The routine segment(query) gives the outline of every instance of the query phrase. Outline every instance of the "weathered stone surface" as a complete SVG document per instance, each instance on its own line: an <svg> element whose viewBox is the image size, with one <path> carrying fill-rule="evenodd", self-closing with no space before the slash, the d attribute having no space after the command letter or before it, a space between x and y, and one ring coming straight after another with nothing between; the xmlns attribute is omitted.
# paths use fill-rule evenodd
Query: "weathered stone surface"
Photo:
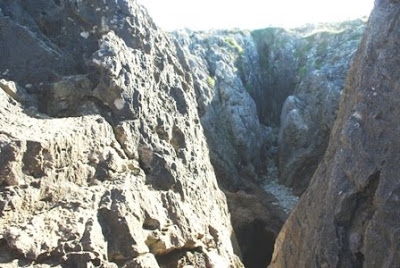
<svg viewBox="0 0 400 268"><path fill-rule="evenodd" d="M382 0L376 2L365 33L349 73L341 102L337 120L333 129L328 149L313 178L309 187L302 196L298 205L284 226L277 240L271 267L396 267L400 266L399 249L399 182L398 184L400 140L398 128L400 111L399 107L400 89L399 79L400 49L399 45L400 35L400 6L398 1Z"/></svg>
<svg viewBox="0 0 400 268"><path fill-rule="evenodd" d="M0 50L5 52L0 58L0 203L0 264L11 267L17 263L27 265L81 267L168 267L169 263L195 266L204 263L210 267L241 267L241 262L233 251L231 239L235 241L224 194L219 189L209 158L209 153L197 109L193 80L179 57L175 43L156 27L143 8L134 1L121 0L115 1L17 1L1 1L0 32Z"/></svg>
<svg viewBox="0 0 400 268"><path fill-rule="evenodd" d="M274 240L283 223L286 216L282 209L277 205L275 198L261 190L255 183L265 172L265 165L267 146L270 145L269 140L270 129L260 124L255 104L249 93L256 87L261 87L259 59L255 43L249 32L231 32L227 31L203 32L192 32L187 30L174 33L178 42L182 47L182 56L191 71L196 89L199 113L210 150L210 158L215 170L219 184L225 191L234 229L238 237L238 242L242 252L242 257L246 267L264 267L270 261ZM271 248L270 252L262 252L261 248Z"/></svg>
<svg viewBox="0 0 400 268"><path fill-rule="evenodd" d="M179 31L175 34L177 41L182 47L182 52L192 73L196 89L199 111L209 146L211 159L220 183L224 188L233 190L243 185L243 181L256 179L258 171L261 167L262 155L265 150L266 136L266 130L260 125L254 101L247 91L245 81L241 74L260 73L253 70L242 70L244 69L257 68L258 62L248 63L259 60L255 45L250 34L245 32L226 32L222 31L206 32ZM249 81L248 85L253 85Z"/></svg>
<svg viewBox="0 0 400 268"><path fill-rule="evenodd" d="M254 40L255 41L261 67L261 72L260 74L262 86L253 88L252 95L257 105L257 111L262 123L271 126L278 126L283 103L288 96L292 94L298 82L297 71L299 67L298 55L294 53L299 46L301 42L299 37L296 33L292 33L282 28L268 28L264 29L256 30L251 33Z"/></svg>
<svg viewBox="0 0 400 268"><path fill-rule="evenodd" d="M293 188L294 193L299 194L305 191L313 174L322 158L327 147L331 130L336 117L340 98L344 84L345 78L358 45L365 25L360 21L354 21L335 25L338 29L333 28L314 33L305 37L301 46L298 50L304 50L304 55L300 55L298 74L301 78L293 96L288 97L283 106L281 116L281 125L279 137L279 165L281 181L286 185Z"/></svg>
<svg viewBox="0 0 400 268"><path fill-rule="evenodd" d="M291 187L296 194L301 194L307 187L310 179L322 157L327 147L329 135L337 113L338 105L346 75L364 29L364 22L359 20L340 23L324 24L289 30L273 28L254 31L252 34L257 43L264 79L262 88L252 93L257 105L258 113L262 122L271 125L280 123L279 140L279 161L280 181L287 186Z"/></svg>

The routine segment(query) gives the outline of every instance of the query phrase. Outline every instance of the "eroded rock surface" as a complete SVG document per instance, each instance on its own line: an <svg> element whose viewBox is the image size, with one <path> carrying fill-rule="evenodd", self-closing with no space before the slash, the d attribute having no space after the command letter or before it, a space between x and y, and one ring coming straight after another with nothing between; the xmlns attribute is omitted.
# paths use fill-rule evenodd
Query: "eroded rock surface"
<svg viewBox="0 0 400 268"><path fill-rule="evenodd" d="M247 91L238 65L242 64L249 68L259 68L258 56L255 46L250 34L242 32L232 33L222 31L218 32L201 32L181 31L174 34L183 48L183 52L192 71L195 84L201 120L209 144L211 160L222 185L227 189L236 189L243 184L243 181L256 179L265 147L267 131L259 122L254 101ZM258 73L247 69L245 73ZM255 61L253 65L248 61Z"/></svg>
<svg viewBox="0 0 400 268"><path fill-rule="evenodd" d="M303 195L298 205L285 224L277 240L271 267L396 267L400 266L399 243L399 166L400 139L397 127L399 125L400 71L398 67L400 63L400 5L398 1L382 0L376 2L360 47L356 55L347 80L337 119L330 140L328 149L313 178L309 187Z"/></svg>
<svg viewBox="0 0 400 268"><path fill-rule="evenodd" d="M251 94L256 102L258 115L262 123L273 127L280 126L278 143L279 169L280 182L293 189L296 194L300 195L307 187L310 179L322 157L327 147L329 135L337 113L339 100L343 87L345 78L364 29L364 21L360 19L338 23L330 23L311 25L289 30L278 28L269 28L253 31L252 35L256 43L261 67L262 87L257 87Z"/></svg>
<svg viewBox="0 0 400 268"><path fill-rule="evenodd" d="M265 178L267 154L272 144L272 129L260 124L255 103L250 94L254 89L261 90L262 83L259 59L255 42L249 32L240 31L234 32L226 31L204 32L180 31L174 34L182 48L182 55L186 58L194 80L201 123L204 129L210 151L210 158L215 170L219 184L224 190L228 200L229 209L232 215L232 222L241 250L244 263L248 268L265 267L271 259L274 241L286 217L285 213L280 207L273 196L265 192L254 183Z"/></svg>
<svg viewBox="0 0 400 268"><path fill-rule="evenodd" d="M182 57L186 58L192 73L196 90L200 116L210 148L210 157L220 185L227 191L228 202L230 209L240 245L243 239L239 238L246 221L249 227L254 220L273 230L275 225L265 218L261 219L255 215L243 217L247 220L234 222L242 217L248 198L238 191L252 196L254 204L261 204L272 218L283 219L277 212L276 205L288 213L298 199L276 183L279 175L280 182L292 188L296 194L301 194L306 188L312 175L326 150L329 135L335 118L345 77L364 28L364 21L358 21L312 26L291 30L268 28L251 32L241 31L220 31L204 32L180 31L175 33L178 42L182 47ZM278 200L272 200L268 194L262 197L251 191L256 181L267 186L263 188L277 195ZM280 135L274 134L281 122ZM279 155L279 173L276 167ZM279 140L279 151L275 148ZM271 201L268 205L262 199ZM291 198L288 202L280 199ZM241 202L235 200L243 198Z"/></svg>
<svg viewBox="0 0 400 268"><path fill-rule="evenodd" d="M333 124L336 118L340 99L346 76L364 30L364 23L360 20L329 25L313 31L309 30L299 35L299 43L293 52L298 65L297 74L299 81L292 95L285 100L280 117L279 150L279 161L280 179L283 184L292 188L295 194L299 195L305 191L311 178L322 158L327 147Z"/></svg>
<svg viewBox="0 0 400 268"><path fill-rule="evenodd" d="M224 194L219 189L209 158L209 153L198 113L192 76L187 70L185 59L178 57L175 44L154 25L144 9L132 1L121 0L115 1L1 1L0 6L0 49L2 53L0 60L1 87L0 94L0 261L2 267L29 265L80 267L184 267L190 265L197 267L241 267L241 262L233 251L231 240L235 240Z"/></svg>

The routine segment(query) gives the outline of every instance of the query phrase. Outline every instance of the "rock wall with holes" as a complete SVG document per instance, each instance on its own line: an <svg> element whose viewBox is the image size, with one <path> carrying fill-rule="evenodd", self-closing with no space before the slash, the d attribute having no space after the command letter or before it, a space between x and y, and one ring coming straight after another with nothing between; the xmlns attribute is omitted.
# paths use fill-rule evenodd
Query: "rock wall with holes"
<svg viewBox="0 0 400 268"><path fill-rule="evenodd" d="M99 0L77 1L68 0L38 1L7 0L0 3L0 165L0 267L12 267L25 265L81 267L98 266L107 267L183 267L190 265L197 267L241 267L241 263L234 251L235 237L231 225L225 197L219 189L209 158L209 153L198 114L193 82L184 58L178 57L176 45L154 25L144 9L134 1L122 0Z"/></svg>
<svg viewBox="0 0 400 268"><path fill-rule="evenodd" d="M400 5L398 1L388 0L375 1L375 7L349 73L341 102L337 120L334 125L328 149L313 178L309 187L303 195L299 203L285 224L277 240L271 267L396 267L400 266L399 243L400 192L399 183L400 140L399 129L400 71L399 67L400 61Z"/></svg>

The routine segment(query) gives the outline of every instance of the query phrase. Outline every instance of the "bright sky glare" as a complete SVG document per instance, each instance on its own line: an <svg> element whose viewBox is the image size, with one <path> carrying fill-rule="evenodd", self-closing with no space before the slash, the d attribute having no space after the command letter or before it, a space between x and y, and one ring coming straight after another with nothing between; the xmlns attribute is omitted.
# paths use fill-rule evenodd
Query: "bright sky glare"
<svg viewBox="0 0 400 268"><path fill-rule="evenodd" d="M373 7L374 0L245 0L243 1L233 0L138 0L138 2L145 6L154 20L156 24L165 30L172 30L186 28L197 30L220 29L240 28L241 29L251 29L264 28L268 26L296 27L308 23L339 21L361 17L369 14Z"/></svg>

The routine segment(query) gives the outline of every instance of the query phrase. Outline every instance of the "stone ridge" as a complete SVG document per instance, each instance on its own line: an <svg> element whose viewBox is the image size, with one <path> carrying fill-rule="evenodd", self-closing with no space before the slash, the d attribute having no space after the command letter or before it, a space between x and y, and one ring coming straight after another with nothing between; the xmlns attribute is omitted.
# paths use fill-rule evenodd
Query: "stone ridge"
<svg viewBox="0 0 400 268"><path fill-rule="evenodd" d="M177 32L171 36L160 31L143 8L133 0L94 0L82 1L64 0L38 1L6 0L0 3L0 73L0 261L2 267L28 266L49 267L242 267L239 255L247 267L264 267L271 260L275 239L287 215L272 195L263 191L256 183L277 178L277 127L283 106L279 139L282 181L301 193L305 188L326 147L327 137L336 114L338 100L343 82L363 27L360 22L330 26L322 31L308 27L288 32L282 29L269 29L254 31ZM309 168L306 172L298 172L305 162Z"/></svg>
<svg viewBox="0 0 400 268"><path fill-rule="evenodd" d="M243 187L245 181L263 181L274 176L270 170L274 170L273 159L279 156L280 182L292 188L299 196L306 188L312 175L326 150L329 136L338 109L338 105L346 76L365 27L365 20L358 20L312 26L288 30L280 28L269 28L252 31L224 30L206 32L180 31L173 33L183 50L182 54L188 60L196 89L199 113L210 148L211 160L216 172L220 185L229 190ZM279 152L275 151L279 142Z"/></svg>
<svg viewBox="0 0 400 268"><path fill-rule="evenodd" d="M302 196L299 203L285 224L277 240L273 260L270 267L400 267L399 242L399 172L400 150L399 123L400 76L399 61L400 49L399 45L400 35L400 5L398 1L388 0L376 1L360 46L348 76L339 111L331 136L328 149L313 178L309 187Z"/></svg>
<svg viewBox="0 0 400 268"><path fill-rule="evenodd" d="M0 74L0 238L0 262L2 267L28 266L47 267L197 267L243 267L233 250L235 239L225 197L218 187L198 113L192 75L188 72L187 63L172 40L155 26L144 9L134 1L123 0L53 1L41 0L35 1L8 0L0 2Z"/></svg>

